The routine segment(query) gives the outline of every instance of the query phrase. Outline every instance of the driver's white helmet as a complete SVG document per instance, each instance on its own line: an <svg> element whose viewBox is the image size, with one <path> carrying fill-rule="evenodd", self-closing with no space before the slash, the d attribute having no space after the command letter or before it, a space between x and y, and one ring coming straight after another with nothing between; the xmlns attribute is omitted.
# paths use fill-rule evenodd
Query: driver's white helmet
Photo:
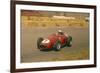
<svg viewBox="0 0 100 73"><path fill-rule="evenodd" d="M62 30L58 30L58 32L62 32Z"/></svg>
<svg viewBox="0 0 100 73"><path fill-rule="evenodd" d="M58 30L58 31L59 34L63 34L63 31L62 30Z"/></svg>

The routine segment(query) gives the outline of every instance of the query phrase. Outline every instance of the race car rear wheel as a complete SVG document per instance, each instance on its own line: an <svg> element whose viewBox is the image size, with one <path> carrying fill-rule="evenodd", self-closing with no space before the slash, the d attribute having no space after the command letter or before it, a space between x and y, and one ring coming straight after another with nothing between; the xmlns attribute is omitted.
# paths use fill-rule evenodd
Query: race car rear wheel
<svg viewBox="0 0 100 73"><path fill-rule="evenodd" d="M69 35L68 40L67 46L70 47L72 46L72 37L70 36Z"/></svg>
<svg viewBox="0 0 100 73"><path fill-rule="evenodd" d="M40 45L43 40L43 38L41 36L39 39L38 37L37 44L37 48L41 50L43 49L43 47L42 49Z"/></svg>
<svg viewBox="0 0 100 73"><path fill-rule="evenodd" d="M54 47L55 51L59 51L61 48L61 43L62 42L58 41L56 42Z"/></svg>

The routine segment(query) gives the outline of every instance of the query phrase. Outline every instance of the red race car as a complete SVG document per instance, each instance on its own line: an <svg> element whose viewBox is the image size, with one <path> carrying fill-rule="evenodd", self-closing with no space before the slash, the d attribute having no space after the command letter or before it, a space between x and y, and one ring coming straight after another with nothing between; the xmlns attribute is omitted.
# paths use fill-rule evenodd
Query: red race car
<svg viewBox="0 0 100 73"><path fill-rule="evenodd" d="M46 38L45 39L41 37L39 39L38 37L37 44L38 49L42 50L40 51L44 50L48 50L53 49L57 51L59 51L61 48L66 46L71 47L72 45L72 37L67 35L68 34L64 33L60 30L58 30L58 33L52 34L50 35Z"/></svg>

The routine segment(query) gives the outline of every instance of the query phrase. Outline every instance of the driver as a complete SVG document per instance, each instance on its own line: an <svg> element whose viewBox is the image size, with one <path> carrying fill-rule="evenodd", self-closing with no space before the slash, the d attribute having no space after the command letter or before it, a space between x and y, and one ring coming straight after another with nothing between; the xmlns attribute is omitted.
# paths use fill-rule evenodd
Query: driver
<svg viewBox="0 0 100 73"><path fill-rule="evenodd" d="M62 30L58 30L58 34L63 35L64 34Z"/></svg>

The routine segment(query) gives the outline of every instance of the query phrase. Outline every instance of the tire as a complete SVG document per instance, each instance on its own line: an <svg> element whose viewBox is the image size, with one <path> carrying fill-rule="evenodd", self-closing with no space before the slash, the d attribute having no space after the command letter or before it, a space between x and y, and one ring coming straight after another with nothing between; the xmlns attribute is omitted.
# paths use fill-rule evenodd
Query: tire
<svg viewBox="0 0 100 73"><path fill-rule="evenodd" d="M40 45L43 40L43 38L41 36L39 39L38 37L37 44L37 48L41 50L42 48L41 49Z"/></svg>
<svg viewBox="0 0 100 73"><path fill-rule="evenodd" d="M68 40L67 46L70 47L72 46L72 37L70 36L69 35Z"/></svg>
<svg viewBox="0 0 100 73"><path fill-rule="evenodd" d="M54 46L55 51L60 51L61 49L61 42L59 41L57 41Z"/></svg>

